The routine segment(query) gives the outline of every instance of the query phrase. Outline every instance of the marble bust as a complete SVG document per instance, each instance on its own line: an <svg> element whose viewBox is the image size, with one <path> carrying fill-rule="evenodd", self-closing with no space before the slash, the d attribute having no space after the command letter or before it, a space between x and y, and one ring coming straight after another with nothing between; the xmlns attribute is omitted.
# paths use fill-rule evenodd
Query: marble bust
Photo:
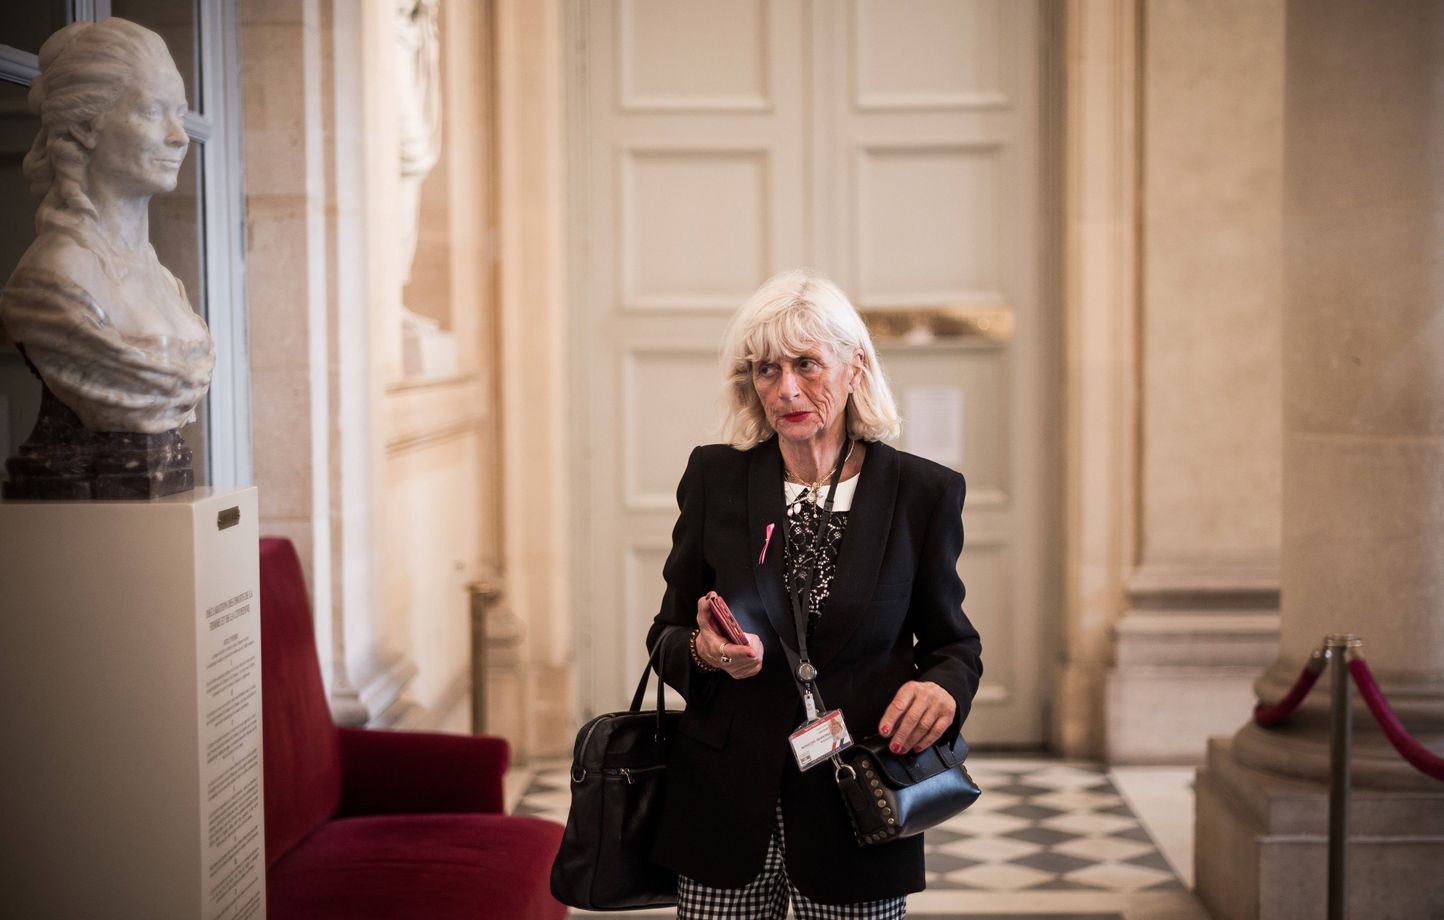
<svg viewBox="0 0 1444 920"><path fill-rule="evenodd" d="M161 436L190 421L209 386L216 355L206 324L191 308L183 286L159 261L149 239L149 201L154 194L174 190L189 143L183 123L187 108L182 79L160 35L128 21L113 17L98 23L76 22L51 35L39 52L40 72L29 93L30 108L41 117L41 128L24 162L24 172L40 202L35 218L37 235L0 295L0 321L45 384L45 399L58 400L88 432ZM130 447L175 452L173 447L131 438L123 442ZM50 426L63 428L71 416L51 405Z"/></svg>

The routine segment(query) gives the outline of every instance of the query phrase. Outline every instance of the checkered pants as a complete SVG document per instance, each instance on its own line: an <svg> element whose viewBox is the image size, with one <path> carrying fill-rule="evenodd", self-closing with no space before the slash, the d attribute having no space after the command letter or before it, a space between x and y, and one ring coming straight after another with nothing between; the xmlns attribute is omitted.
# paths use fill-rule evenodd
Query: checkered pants
<svg viewBox="0 0 1444 920"><path fill-rule="evenodd" d="M904 920L906 913L906 896L848 904L824 904L812 901L790 884L785 865L785 834L780 802L776 812L776 821L762 869L755 879L741 888L722 889L706 886L686 876L678 876L678 920L785 920L790 899L796 920Z"/></svg>

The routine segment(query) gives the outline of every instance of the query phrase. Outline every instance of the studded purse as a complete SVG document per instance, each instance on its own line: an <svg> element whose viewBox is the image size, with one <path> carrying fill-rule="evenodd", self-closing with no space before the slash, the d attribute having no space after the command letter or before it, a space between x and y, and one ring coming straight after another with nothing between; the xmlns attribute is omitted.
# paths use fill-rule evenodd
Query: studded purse
<svg viewBox="0 0 1444 920"><path fill-rule="evenodd" d="M920 833L962 812L982 794L963 763L968 747L960 735L951 746L938 742L918 753L896 754L889 749L890 740L877 734L857 741L834 762L834 776L860 846L871 846Z"/></svg>

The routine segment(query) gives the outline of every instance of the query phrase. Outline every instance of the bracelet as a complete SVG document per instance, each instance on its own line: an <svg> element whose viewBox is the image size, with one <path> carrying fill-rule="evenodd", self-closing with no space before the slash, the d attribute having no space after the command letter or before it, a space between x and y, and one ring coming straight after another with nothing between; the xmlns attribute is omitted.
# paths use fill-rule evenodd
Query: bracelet
<svg viewBox="0 0 1444 920"><path fill-rule="evenodd" d="M697 648L697 639L700 633L700 627L692 631L689 643L690 653L694 664L701 670L705 672L714 672L720 669L706 663L699 654Z"/></svg>

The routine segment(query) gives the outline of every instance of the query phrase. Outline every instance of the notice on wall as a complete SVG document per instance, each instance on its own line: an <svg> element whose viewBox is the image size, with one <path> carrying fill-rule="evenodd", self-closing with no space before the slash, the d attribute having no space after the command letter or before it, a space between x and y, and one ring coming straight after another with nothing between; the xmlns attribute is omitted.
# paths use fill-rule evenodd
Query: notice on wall
<svg viewBox="0 0 1444 920"><path fill-rule="evenodd" d="M264 915L264 852L261 747L261 691L259 610L253 591L247 590L202 609L198 631L198 675L200 779L203 857L202 912L206 920L251 920Z"/></svg>
<svg viewBox="0 0 1444 920"><path fill-rule="evenodd" d="M903 429L907 451L957 470L963 467L965 411L964 391L960 388L951 386L925 386L906 389L904 410L905 422Z"/></svg>

